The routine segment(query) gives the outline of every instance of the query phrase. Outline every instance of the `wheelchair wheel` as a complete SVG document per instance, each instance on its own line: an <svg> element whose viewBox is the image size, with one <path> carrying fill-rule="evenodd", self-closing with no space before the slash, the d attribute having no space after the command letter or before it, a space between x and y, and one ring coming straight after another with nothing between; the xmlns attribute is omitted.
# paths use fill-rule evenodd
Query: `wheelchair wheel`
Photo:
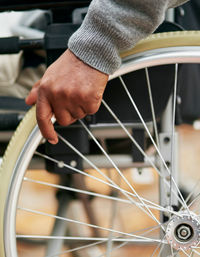
<svg viewBox="0 0 200 257"><path fill-rule="evenodd" d="M66 133L62 133L63 129L56 125L61 145L58 151L54 150L54 146L48 145L42 137L38 128L35 116L35 106L30 110L18 127L7 148L0 170L0 257L47 256L88 256L96 257L107 256L117 257L142 256L186 256L196 256L200 255L198 246L200 242L199 197L198 186L199 178L197 174L181 174L178 162L178 134L176 130L177 110L177 94L181 67L186 63L200 63L200 32L191 32L181 32L165 33L154 35L142 41L133 49L122 54L123 62L121 68L111 77L105 93L101 108L95 116L79 121L68 129ZM67 135L78 128L79 134L74 143ZM186 185L189 178L191 186L187 195L183 194L182 185ZM36 196L30 192L32 187L36 187ZM66 160L65 152L71 157ZM54 199L56 193L58 201ZM58 154L61 148L62 153ZM82 143L77 145L77 141Z"/></svg>

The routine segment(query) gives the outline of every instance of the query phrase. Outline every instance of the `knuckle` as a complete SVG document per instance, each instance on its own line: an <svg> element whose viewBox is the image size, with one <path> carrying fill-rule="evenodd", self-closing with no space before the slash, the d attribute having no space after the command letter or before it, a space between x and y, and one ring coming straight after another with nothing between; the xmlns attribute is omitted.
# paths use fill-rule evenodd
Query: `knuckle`
<svg viewBox="0 0 200 257"><path fill-rule="evenodd" d="M76 100L80 99L79 93L75 90L70 90L70 92L67 90L65 90L65 94L64 92L65 97L71 99L73 101L78 101Z"/></svg>
<svg viewBox="0 0 200 257"><path fill-rule="evenodd" d="M95 104L91 104L87 105L85 109L88 115L89 114L94 114L98 111L99 107L99 105Z"/></svg>
<svg viewBox="0 0 200 257"><path fill-rule="evenodd" d="M58 121L59 125L64 126L66 126L70 124L70 121L69 120L61 119L57 119L57 123Z"/></svg>
<svg viewBox="0 0 200 257"><path fill-rule="evenodd" d="M84 110L85 110L87 114L95 114L98 110L100 106L102 97L102 94L101 94L97 92L98 93L96 93L91 96L90 95L89 101L85 101L84 106Z"/></svg>
<svg viewBox="0 0 200 257"><path fill-rule="evenodd" d="M49 89L46 83L41 83L38 90L39 95L44 95L44 97L47 93L48 91L49 93Z"/></svg>
<svg viewBox="0 0 200 257"><path fill-rule="evenodd" d="M61 95L62 97L62 92L60 92L60 90L56 87L52 87L50 90L51 94L53 97L60 96Z"/></svg>
<svg viewBox="0 0 200 257"><path fill-rule="evenodd" d="M47 78L43 79L42 79L40 83L40 88L41 90L45 89L51 84L51 80Z"/></svg>
<svg viewBox="0 0 200 257"><path fill-rule="evenodd" d="M46 119L46 118L43 114L42 116L39 112L39 114L37 114L37 121L40 125L41 124L45 123Z"/></svg>
<svg viewBox="0 0 200 257"><path fill-rule="evenodd" d="M77 120L80 119L81 119L87 115L83 112L79 111L80 112L74 112L72 113L72 117Z"/></svg>
<svg viewBox="0 0 200 257"><path fill-rule="evenodd" d="M62 126L67 126L71 124L74 120L74 118L68 113L63 113L55 115L57 122Z"/></svg>
<svg viewBox="0 0 200 257"><path fill-rule="evenodd" d="M44 93L46 90L46 85L44 84L40 84L39 89L38 88L39 93Z"/></svg>
<svg viewBox="0 0 200 257"><path fill-rule="evenodd" d="M83 98L83 93L79 90L72 89L69 94L70 97L73 101L78 102L76 101L81 101Z"/></svg>
<svg viewBox="0 0 200 257"><path fill-rule="evenodd" d="M93 100L99 102L102 98L102 93L98 92L96 92L93 97L95 99Z"/></svg>

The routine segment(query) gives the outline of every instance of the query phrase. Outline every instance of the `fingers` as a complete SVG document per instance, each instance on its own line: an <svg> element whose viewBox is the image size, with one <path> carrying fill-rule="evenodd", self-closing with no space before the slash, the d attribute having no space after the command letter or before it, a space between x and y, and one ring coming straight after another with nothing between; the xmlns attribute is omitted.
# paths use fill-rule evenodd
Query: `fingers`
<svg viewBox="0 0 200 257"><path fill-rule="evenodd" d="M37 96L38 90L41 80L40 80L36 82L32 88L32 89L29 94L26 98L25 102L26 102L27 105L33 105L35 104L37 100Z"/></svg>
<svg viewBox="0 0 200 257"><path fill-rule="evenodd" d="M43 136L52 144L56 144L58 141L58 137L54 129L54 127L51 121L52 116L55 115L55 117L57 121L60 125L67 126L71 124L77 120L82 118L86 116L86 112L80 107L76 104L63 104L62 101L58 102L55 103L51 98L49 99L46 89L44 91L44 87L38 87L41 86L40 81L38 81L34 86L32 90L26 100L26 103L31 105L35 103L36 103L36 116L38 124L38 125Z"/></svg>
<svg viewBox="0 0 200 257"><path fill-rule="evenodd" d="M54 129L54 127L51 121L51 119L53 115L52 108L49 103L45 96L41 94L42 95L39 95L36 107L36 114L38 125L43 136L52 144L56 144L58 141L58 137Z"/></svg>
<svg viewBox="0 0 200 257"><path fill-rule="evenodd" d="M46 98L42 93L38 96L38 92L41 81L42 80L40 80L36 82L31 91L27 97L25 101L26 101L26 104L31 105L36 104L36 116L38 124L39 127L42 134L51 144L55 144L58 142L58 138L53 125L51 121L53 114L51 106ZM36 103L37 101L37 105Z"/></svg>
<svg viewBox="0 0 200 257"><path fill-rule="evenodd" d="M88 114L94 114L98 109L100 105L101 100L95 102L89 103L74 100L72 101L60 98L57 102L58 97L53 97L49 95L44 87L41 87L38 91L36 110L37 122L43 136L52 144L56 144L58 141L58 137L54 129L54 127L51 121L52 116L54 115L58 123L63 126L67 126L75 122L76 120L84 118ZM79 105L82 104L82 106Z"/></svg>
<svg viewBox="0 0 200 257"><path fill-rule="evenodd" d="M70 108L68 107L61 106L57 103L58 104L52 104L51 106L49 99L47 99L45 94L41 91L39 91L36 107L36 113L38 125L43 136L52 144L56 144L58 141L58 137L54 129L54 127L51 121L52 116L55 115L56 120L59 124L63 126L67 126L73 123L78 119L80 119L86 116L86 114L81 107L76 106L76 105Z"/></svg>
<svg viewBox="0 0 200 257"><path fill-rule="evenodd" d="M26 99L27 104L31 105L36 103L36 112L38 124L42 134L50 143L55 144L58 142L58 138L51 121L52 116L54 115L58 123L65 126L69 125L79 119L81 119L88 114L94 114L99 108L104 90L108 79L108 75L96 70L83 62L74 55L74 54L67 50L51 65L47 69L41 80L36 83Z"/></svg>
<svg viewBox="0 0 200 257"><path fill-rule="evenodd" d="M65 109L59 111L59 110L57 107L55 110L54 108L54 112L56 119L56 120L59 124L63 126L67 126L76 121L77 119L73 117L69 111Z"/></svg>
<svg viewBox="0 0 200 257"><path fill-rule="evenodd" d="M76 120L84 118L87 114L87 111L86 113L84 109L83 111L83 108L77 105L75 106L71 108L70 107L70 111L72 118L74 118Z"/></svg>

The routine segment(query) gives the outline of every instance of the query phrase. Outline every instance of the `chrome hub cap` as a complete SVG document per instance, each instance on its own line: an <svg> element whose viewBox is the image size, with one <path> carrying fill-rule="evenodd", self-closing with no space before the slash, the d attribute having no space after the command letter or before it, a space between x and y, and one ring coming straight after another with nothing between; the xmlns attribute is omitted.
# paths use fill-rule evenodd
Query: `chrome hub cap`
<svg viewBox="0 0 200 257"><path fill-rule="evenodd" d="M198 244L200 240L200 221L196 215L192 213L188 214L187 212L179 212L180 216L176 216L172 217L167 226L166 233L166 237L168 242L174 249L178 250L183 249L185 250L190 249Z"/></svg>

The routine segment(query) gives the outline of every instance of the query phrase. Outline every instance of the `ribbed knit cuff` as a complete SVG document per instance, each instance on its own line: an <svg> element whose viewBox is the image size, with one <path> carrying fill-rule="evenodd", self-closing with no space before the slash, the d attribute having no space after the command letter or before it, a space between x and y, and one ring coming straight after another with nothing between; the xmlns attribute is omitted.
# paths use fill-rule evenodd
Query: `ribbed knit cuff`
<svg viewBox="0 0 200 257"><path fill-rule="evenodd" d="M68 48L80 59L92 67L102 72L107 74L111 74L115 72L119 68L121 63L121 59L115 45L112 42L112 35L111 31L103 32L102 30L105 29L105 24L98 20L98 24L96 23L94 27L89 23L85 22L71 37L68 43Z"/></svg>
<svg viewBox="0 0 200 257"><path fill-rule="evenodd" d="M87 14L80 28L73 34L68 43L69 49L81 60L94 68L107 74L112 74L120 67L121 61L119 54L120 51L126 50L132 47L140 40L152 33L159 25L163 20L166 9L171 5L183 2L187 0L133 0L135 1L127 0L93 0L90 6Z"/></svg>

